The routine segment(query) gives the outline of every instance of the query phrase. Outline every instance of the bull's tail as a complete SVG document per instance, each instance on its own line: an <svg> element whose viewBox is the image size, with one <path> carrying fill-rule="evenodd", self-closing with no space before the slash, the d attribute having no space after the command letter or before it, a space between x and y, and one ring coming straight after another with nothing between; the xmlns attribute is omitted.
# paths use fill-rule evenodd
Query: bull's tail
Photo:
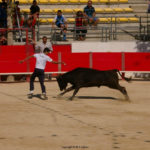
<svg viewBox="0 0 150 150"><path fill-rule="evenodd" d="M130 82L132 78L130 78L132 77L128 78L122 75L118 69L114 69L114 71L118 72L122 79L127 80L125 81Z"/></svg>

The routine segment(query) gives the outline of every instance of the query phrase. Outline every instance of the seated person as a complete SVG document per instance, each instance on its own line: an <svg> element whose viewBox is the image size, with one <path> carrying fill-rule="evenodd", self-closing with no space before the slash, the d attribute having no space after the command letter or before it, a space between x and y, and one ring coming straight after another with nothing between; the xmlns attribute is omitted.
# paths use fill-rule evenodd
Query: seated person
<svg viewBox="0 0 150 150"><path fill-rule="evenodd" d="M150 0L148 2L148 8L147 13L150 13Z"/></svg>
<svg viewBox="0 0 150 150"><path fill-rule="evenodd" d="M7 8L5 8L6 6L2 4L4 3L0 3L0 28L6 28L7 26Z"/></svg>
<svg viewBox="0 0 150 150"><path fill-rule="evenodd" d="M0 45L7 45L7 40L4 35L2 37L1 35L0 41Z"/></svg>
<svg viewBox="0 0 150 150"><path fill-rule="evenodd" d="M82 11L78 11L76 15L75 21L75 25L76 35L77 40L85 40L85 38L87 31L85 24L86 21Z"/></svg>
<svg viewBox="0 0 150 150"><path fill-rule="evenodd" d="M39 18L40 9L38 5L37 6L37 1L35 0L33 0L33 3L31 7L30 8L30 15L28 21L27 21L29 26L30 26L34 27L36 23L37 18Z"/></svg>
<svg viewBox="0 0 150 150"><path fill-rule="evenodd" d="M97 25L98 21L98 19L96 17L95 9L92 5L92 1L90 0L89 0L86 7L84 9L84 14L87 19L86 22L86 24L92 25L92 23L95 27Z"/></svg>
<svg viewBox="0 0 150 150"><path fill-rule="evenodd" d="M61 34L63 34L63 40L66 41L66 37L67 27L67 23L65 18L62 14L62 12L63 11L59 10L57 12L56 18L55 16L54 20L52 24L53 29L54 28L54 24L59 28L61 29Z"/></svg>
<svg viewBox="0 0 150 150"><path fill-rule="evenodd" d="M21 27L22 26L23 26L24 21L24 17L22 16L21 15L19 5L19 1L15 1L15 5L13 11L13 24L14 26L18 24L19 22ZM17 22L17 16L19 20Z"/></svg>

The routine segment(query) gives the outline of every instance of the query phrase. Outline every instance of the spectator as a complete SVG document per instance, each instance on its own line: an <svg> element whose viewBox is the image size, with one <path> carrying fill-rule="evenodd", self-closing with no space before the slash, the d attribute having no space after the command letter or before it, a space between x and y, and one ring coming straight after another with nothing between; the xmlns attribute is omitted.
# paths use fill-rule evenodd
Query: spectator
<svg viewBox="0 0 150 150"><path fill-rule="evenodd" d="M49 42L47 42L47 37L45 36L43 36L42 40L43 41L37 44L35 44L35 51L38 53L43 53L44 49L47 48L51 51L53 51L52 44Z"/></svg>
<svg viewBox="0 0 150 150"><path fill-rule="evenodd" d="M38 5L37 6L37 1L35 0L33 0L33 3L31 7L30 8L30 14L28 22L28 25L34 27L36 23L37 18L39 18L40 9Z"/></svg>
<svg viewBox="0 0 150 150"><path fill-rule="evenodd" d="M86 24L92 25L92 23L95 27L97 25L98 21L98 19L96 17L95 9L92 5L92 1L90 0L89 0L86 7L84 9L84 15L86 16L87 20L86 19Z"/></svg>
<svg viewBox="0 0 150 150"><path fill-rule="evenodd" d="M6 28L7 27L7 3L6 2L3 1L3 3L0 3L0 28ZM6 5L4 5L5 3L6 3Z"/></svg>
<svg viewBox="0 0 150 150"><path fill-rule="evenodd" d="M19 5L19 1L15 1L15 5L13 11L13 25L17 25L15 24L20 23L21 28L22 27L24 22L24 18L25 17L21 16ZM19 19L17 23L17 17Z"/></svg>
<svg viewBox="0 0 150 150"><path fill-rule="evenodd" d="M66 38L67 26L67 22L64 16L65 15L63 15L61 10L58 10L57 13L56 18L55 16L54 20L52 24L53 29L54 28L54 24L59 28L61 29L61 34L63 34L63 41L67 41Z"/></svg>
<svg viewBox="0 0 150 150"><path fill-rule="evenodd" d="M1 5L7 12L7 2L4 1L6 0L2 0Z"/></svg>
<svg viewBox="0 0 150 150"><path fill-rule="evenodd" d="M75 21L76 25L76 36L77 40L85 40L85 38L87 31L85 24L86 21L82 11L78 11L76 15Z"/></svg>
<svg viewBox="0 0 150 150"><path fill-rule="evenodd" d="M150 13L150 0L148 2L148 8L147 13Z"/></svg>
<svg viewBox="0 0 150 150"><path fill-rule="evenodd" d="M7 38L6 40L5 36L1 36L0 41L0 45L7 45Z"/></svg>

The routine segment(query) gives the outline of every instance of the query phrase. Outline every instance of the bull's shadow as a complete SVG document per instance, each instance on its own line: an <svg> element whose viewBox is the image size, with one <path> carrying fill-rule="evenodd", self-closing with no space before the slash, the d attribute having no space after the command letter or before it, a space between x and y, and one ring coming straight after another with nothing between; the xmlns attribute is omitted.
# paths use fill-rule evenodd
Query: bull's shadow
<svg viewBox="0 0 150 150"><path fill-rule="evenodd" d="M75 96L79 99L91 99L104 100L119 100L116 98L112 97L108 97L100 96L102 97L98 96Z"/></svg>

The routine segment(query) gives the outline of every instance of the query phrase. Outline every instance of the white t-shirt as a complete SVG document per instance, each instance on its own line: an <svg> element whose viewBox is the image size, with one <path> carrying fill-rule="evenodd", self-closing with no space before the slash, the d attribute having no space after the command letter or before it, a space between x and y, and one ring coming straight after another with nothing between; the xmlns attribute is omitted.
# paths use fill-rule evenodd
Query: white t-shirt
<svg viewBox="0 0 150 150"><path fill-rule="evenodd" d="M49 42L48 41L45 45L42 41L40 44L39 42L36 46L35 44L35 49L40 51L42 53L43 52L45 48L49 48L52 52L53 50L53 48L51 43Z"/></svg>
<svg viewBox="0 0 150 150"><path fill-rule="evenodd" d="M53 60L48 56L43 53L40 53L32 55L36 58L36 64L35 68L42 69L44 70L46 65L47 60L48 62L52 62Z"/></svg>

